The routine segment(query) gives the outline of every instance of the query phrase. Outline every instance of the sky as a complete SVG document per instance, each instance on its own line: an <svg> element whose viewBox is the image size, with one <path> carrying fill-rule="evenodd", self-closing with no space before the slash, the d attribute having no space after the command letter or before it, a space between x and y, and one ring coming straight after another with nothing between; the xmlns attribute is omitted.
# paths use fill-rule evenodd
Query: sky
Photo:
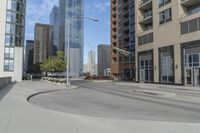
<svg viewBox="0 0 200 133"><path fill-rule="evenodd" d="M84 0L84 4L85 16L88 17L94 17L99 19L99 21L98 22L94 22L89 20L84 20L84 41L85 45L84 50L84 63L87 63L87 56L90 49L95 50L97 54L97 45L102 44L110 44L110 0ZM34 38L34 29L35 23L44 23L49 24L50 14L51 10L54 5L59 5L59 0L27 0L27 4L26 25L26 40L33 40Z"/></svg>

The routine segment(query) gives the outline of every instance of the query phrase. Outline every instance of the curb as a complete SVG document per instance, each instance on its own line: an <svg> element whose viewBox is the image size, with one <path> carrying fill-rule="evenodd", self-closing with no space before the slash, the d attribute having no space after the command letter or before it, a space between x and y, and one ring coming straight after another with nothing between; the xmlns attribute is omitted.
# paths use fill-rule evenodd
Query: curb
<svg viewBox="0 0 200 133"><path fill-rule="evenodd" d="M133 90L133 93L141 93L149 95L159 96L164 97L171 97L176 96L176 93L166 92L161 91L147 90L141 90L135 89L137 90Z"/></svg>
<svg viewBox="0 0 200 133"><path fill-rule="evenodd" d="M73 89L77 89L81 87L76 86L72 86L72 87L66 89L62 89L50 90L39 92L33 94L29 96L28 96L26 100L29 102L31 98L36 96L42 94L50 93L60 91Z"/></svg>
<svg viewBox="0 0 200 133"><path fill-rule="evenodd" d="M167 85L169 86L165 85L160 85L146 84L131 84L133 85L127 84L128 85L121 83L123 84L117 83L116 84L116 85L121 86L136 87L143 89L148 89L146 88L153 89L167 89L165 88L170 89L181 90L196 91L200 91L200 89L197 87L191 87L179 86L175 86Z"/></svg>

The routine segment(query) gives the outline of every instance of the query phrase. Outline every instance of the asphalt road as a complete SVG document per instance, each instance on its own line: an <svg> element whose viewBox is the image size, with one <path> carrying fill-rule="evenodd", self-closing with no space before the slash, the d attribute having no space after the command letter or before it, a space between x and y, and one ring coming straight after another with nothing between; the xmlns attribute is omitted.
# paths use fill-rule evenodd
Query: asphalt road
<svg viewBox="0 0 200 133"><path fill-rule="evenodd" d="M134 93L132 89L140 89L138 88L125 88L121 86L114 86L110 83L99 83L80 81L74 81L71 83L81 87L78 89L65 90L39 95L34 97L30 99L30 103L49 109L69 113L73 114L84 115L95 117L103 117L115 119L136 120L150 120L157 121L180 122L185 122L200 123L200 104L196 102L186 101L177 100L176 98L164 97L160 97L153 95L142 94ZM190 95L194 94L196 96L200 96L197 92L192 92L188 94ZM188 92L179 90L177 93L183 94Z"/></svg>

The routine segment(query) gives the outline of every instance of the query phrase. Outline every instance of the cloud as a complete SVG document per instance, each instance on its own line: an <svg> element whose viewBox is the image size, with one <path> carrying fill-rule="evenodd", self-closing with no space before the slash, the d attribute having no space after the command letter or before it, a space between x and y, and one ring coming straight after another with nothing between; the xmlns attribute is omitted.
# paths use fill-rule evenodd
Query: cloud
<svg viewBox="0 0 200 133"><path fill-rule="evenodd" d="M26 39L33 39L34 30L34 26L36 22L45 23L49 23L49 19L50 13L54 5L58 5L58 1L60 0L27 0L26 17Z"/></svg>
<svg viewBox="0 0 200 133"><path fill-rule="evenodd" d="M91 15L95 14L97 15L98 14L107 13L107 12L110 8L110 0L104 0L103 2L101 1L94 1L89 3L85 5L85 10L86 14L93 14Z"/></svg>
<svg viewBox="0 0 200 133"><path fill-rule="evenodd" d="M96 0L91 2L90 2L86 4L85 5L85 16L94 17L98 17L96 18L100 17L100 22L106 26L110 26L110 0Z"/></svg>
<svg viewBox="0 0 200 133"><path fill-rule="evenodd" d="M53 5L57 5L58 1L59 0L28 0L27 3L27 15L26 19L27 25L33 25L36 23L34 22L39 22L41 21L45 23L48 21L49 16L52 9Z"/></svg>

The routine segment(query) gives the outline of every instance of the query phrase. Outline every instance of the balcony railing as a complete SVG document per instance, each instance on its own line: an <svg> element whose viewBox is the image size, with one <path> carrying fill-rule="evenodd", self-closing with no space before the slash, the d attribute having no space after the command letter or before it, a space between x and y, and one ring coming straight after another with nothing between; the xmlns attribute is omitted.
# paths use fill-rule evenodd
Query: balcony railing
<svg viewBox="0 0 200 133"><path fill-rule="evenodd" d="M152 1L153 0L142 0L139 5L142 6Z"/></svg>
<svg viewBox="0 0 200 133"><path fill-rule="evenodd" d="M185 6L189 6L188 7L199 4L200 2L199 0L181 0L181 4Z"/></svg>
<svg viewBox="0 0 200 133"><path fill-rule="evenodd" d="M198 9L191 10L182 15L181 14L181 18L185 17L199 13L200 13L200 8L196 8Z"/></svg>
<svg viewBox="0 0 200 133"><path fill-rule="evenodd" d="M150 13L147 13L139 17L139 22L142 23L146 24L151 23L152 23L152 12L148 12Z"/></svg>
<svg viewBox="0 0 200 133"><path fill-rule="evenodd" d="M142 0L139 4L139 8L142 9L146 10L152 8L152 0Z"/></svg>
<svg viewBox="0 0 200 133"><path fill-rule="evenodd" d="M153 29L153 26L149 26L147 27L141 29L143 30L139 30L138 33L139 34L144 33L142 32L148 31Z"/></svg>

